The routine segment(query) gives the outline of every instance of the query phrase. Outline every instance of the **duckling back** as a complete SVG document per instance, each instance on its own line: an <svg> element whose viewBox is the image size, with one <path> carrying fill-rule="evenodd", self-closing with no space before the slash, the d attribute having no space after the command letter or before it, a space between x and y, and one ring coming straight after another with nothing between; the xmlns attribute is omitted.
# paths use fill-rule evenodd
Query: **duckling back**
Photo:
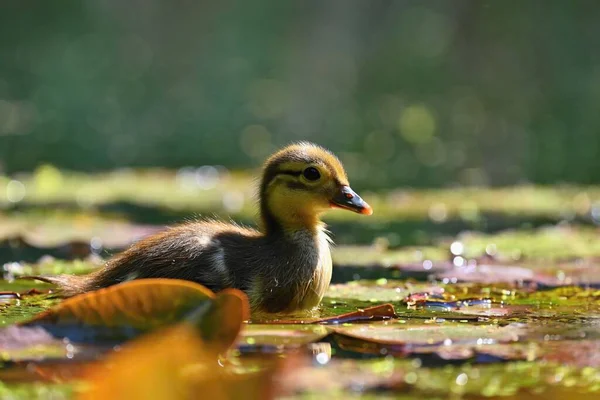
<svg viewBox="0 0 600 400"><path fill-rule="evenodd" d="M220 239L223 236L238 237L241 242L250 241L260 235L257 231L215 221L203 221L179 225L139 241L124 251L109 259L104 267L90 274L81 276L65 275L32 277L40 280L58 285L61 290L61 294L68 297L136 279L153 278L162 278L183 279L197 282L214 291L218 291L229 287L235 287L234 280L226 264L223 245Z"/></svg>

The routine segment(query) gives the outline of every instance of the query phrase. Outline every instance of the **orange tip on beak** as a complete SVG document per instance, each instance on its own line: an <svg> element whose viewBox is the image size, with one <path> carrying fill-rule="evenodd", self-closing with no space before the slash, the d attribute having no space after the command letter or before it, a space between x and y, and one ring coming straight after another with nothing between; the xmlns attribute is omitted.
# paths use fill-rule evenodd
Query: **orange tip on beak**
<svg viewBox="0 0 600 400"><path fill-rule="evenodd" d="M332 207L340 208L356 212L365 215L371 215L373 211L370 205L367 203L356 193L348 186L342 186L339 191L330 202Z"/></svg>
<svg viewBox="0 0 600 400"><path fill-rule="evenodd" d="M364 202L364 207L360 212L361 214L366 215L371 215L373 214L373 210L371 206L368 203Z"/></svg>

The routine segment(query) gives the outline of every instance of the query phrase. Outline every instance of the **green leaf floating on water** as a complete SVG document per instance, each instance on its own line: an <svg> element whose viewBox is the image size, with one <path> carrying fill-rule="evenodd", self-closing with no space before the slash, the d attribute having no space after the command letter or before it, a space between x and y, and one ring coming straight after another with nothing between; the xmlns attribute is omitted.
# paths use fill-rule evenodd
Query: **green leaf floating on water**
<svg viewBox="0 0 600 400"><path fill-rule="evenodd" d="M13 262L5 264L3 269L6 276L17 279L22 276L72 274L76 275L89 273L101 267L103 262L96 260L65 260L55 259L51 257L44 257L36 263L23 263ZM5 281L0 282L0 287L12 290L22 290L29 288L41 286L50 287L50 285L37 281L29 280L11 281L10 283Z"/></svg>
<svg viewBox="0 0 600 400"><path fill-rule="evenodd" d="M241 333L238 343L241 345L262 346L293 346L304 345L316 342L322 339L331 332L327 327L320 325L302 325L272 324L248 324Z"/></svg>
<svg viewBox="0 0 600 400"><path fill-rule="evenodd" d="M365 325L358 324L333 328L336 334L343 335L370 342L394 345L410 345L417 346L461 344L485 344L515 342L526 333L525 325L521 324L514 324L502 327L494 325L451 324L447 323L434 325L433 324L418 326L406 326L393 322L376 323Z"/></svg>
<svg viewBox="0 0 600 400"><path fill-rule="evenodd" d="M600 290L575 286L564 286L550 289L540 290L534 285L526 286L515 283L510 284L505 282L495 283L466 282L460 283L425 283L386 279L375 280L364 280L332 285L323 302L323 308L352 305L359 307L386 302L395 303L397 315L404 317L416 317L421 318L434 317L460 319L474 317L484 317L517 320L527 322L533 318L560 318L576 322L588 318L600 318Z"/></svg>
<svg viewBox="0 0 600 400"><path fill-rule="evenodd" d="M348 299L374 303L383 302L401 302L412 293L419 292L434 292L438 289L442 294L443 290L438 287L427 283L419 283L396 280L380 279L375 281L369 280L354 281L343 284L332 284L326 294L325 302L335 300L339 300Z"/></svg>
<svg viewBox="0 0 600 400"><path fill-rule="evenodd" d="M531 280L554 285L577 283L600 283L600 275L594 265L596 260L600 255L600 229L580 226L560 225L530 230L508 230L491 234L475 232L466 232L453 239L440 240L435 246L411 247L396 249L388 249L384 246L339 246L333 253L334 263L341 268L350 268L360 277L361 271L355 268L363 267L366 274L371 267L378 267L382 278L398 278L403 274L410 277L449 279L496 282L526 281Z"/></svg>
<svg viewBox="0 0 600 400"><path fill-rule="evenodd" d="M392 250L376 246L362 246L342 245L335 247L332 253L333 260L336 265L343 266L377 266L390 267L409 264L421 263L425 260L440 261L448 260L448 250L444 247L425 246L421 247L408 247Z"/></svg>
<svg viewBox="0 0 600 400"><path fill-rule="evenodd" d="M60 300L53 295L43 294L41 295L34 295L22 296L19 298L13 298L4 300L0 305L0 327L1 327L28 320L33 316L48 309L57 304ZM29 281L29 287L33 286L38 287L38 285L34 285ZM43 286L47 288L48 284Z"/></svg>
<svg viewBox="0 0 600 400"><path fill-rule="evenodd" d="M8 214L0 213L0 242L18 239L31 246L39 248L53 248L75 243L89 244L93 239L97 245L106 248L122 248L142 237L158 231L162 227L134 224L118 218L91 213L56 211L50 212L30 212L14 214Z"/></svg>
<svg viewBox="0 0 600 400"><path fill-rule="evenodd" d="M497 258L507 260L532 259L550 261L562 260L574 258L600 257L600 230L596 228L564 225L540 228L535 230L508 230L495 234L488 234L473 232L465 232L452 241L462 243L463 250L461 255L467 258L477 258L490 253ZM449 249L451 242L445 242Z"/></svg>

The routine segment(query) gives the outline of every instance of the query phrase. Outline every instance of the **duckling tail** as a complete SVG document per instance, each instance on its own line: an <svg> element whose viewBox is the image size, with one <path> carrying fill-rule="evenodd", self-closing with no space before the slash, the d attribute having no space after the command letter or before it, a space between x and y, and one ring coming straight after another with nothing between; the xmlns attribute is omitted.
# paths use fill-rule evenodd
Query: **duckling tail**
<svg viewBox="0 0 600 400"><path fill-rule="evenodd" d="M91 278L89 275L84 275L80 276L74 275L58 275L54 276L26 276L20 277L20 279L37 280L48 283L57 285L60 289L59 294L65 297L69 297L89 291L89 286Z"/></svg>

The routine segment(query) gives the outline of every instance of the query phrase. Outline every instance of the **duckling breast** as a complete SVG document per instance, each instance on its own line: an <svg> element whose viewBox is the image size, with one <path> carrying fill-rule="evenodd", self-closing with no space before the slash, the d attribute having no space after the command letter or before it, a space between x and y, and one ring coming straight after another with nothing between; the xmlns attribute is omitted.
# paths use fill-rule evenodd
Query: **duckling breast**
<svg viewBox="0 0 600 400"><path fill-rule="evenodd" d="M253 309L274 313L309 310L318 306L328 288L331 279L332 265L329 247L329 239L325 232L312 233L305 231L301 231L288 238L281 238L268 246L273 252L260 268L260 272L254 276L247 290Z"/></svg>
<svg viewBox="0 0 600 400"><path fill-rule="evenodd" d="M306 310L317 307L320 303L328 288L331 281L332 273L332 261L330 251L330 238L324 231L320 231L317 237L317 246L318 262L315 268L311 279L308 284L307 288L303 291L299 291L299 295L297 309Z"/></svg>

